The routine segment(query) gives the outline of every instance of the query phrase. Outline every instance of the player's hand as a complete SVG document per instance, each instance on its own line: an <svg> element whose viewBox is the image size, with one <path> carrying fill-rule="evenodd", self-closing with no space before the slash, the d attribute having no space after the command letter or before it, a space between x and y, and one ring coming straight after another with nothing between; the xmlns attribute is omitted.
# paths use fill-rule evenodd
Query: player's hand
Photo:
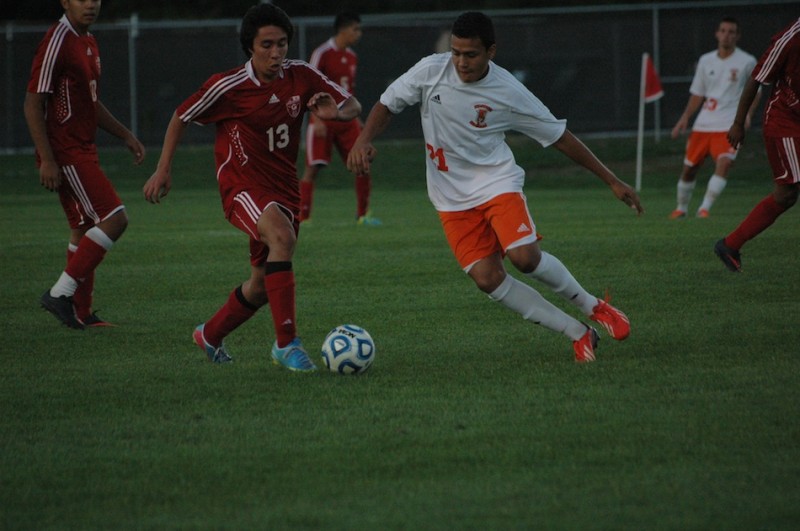
<svg viewBox="0 0 800 531"><path fill-rule="evenodd" d="M327 93L321 92L313 95L309 100L307 104L308 109L317 117L323 120L333 120L337 118L339 110L333 97Z"/></svg>
<svg viewBox="0 0 800 531"><path fill-rule="evenodd" d="M611 187L613 192L617 198L623 202L636 212L638 216L644 213L644 209L642 206L638 195L634 189L626 183L618 179Z"/></svg>
<svg viewBox="0 0 800 531"><path fill-rule="evenodd" d="M135 137L131 135L126 141L126 145L129 151L133 154L134 158L134 164L138 166L142 163L145 157L145 149L142 143Z"/></svg>
<svg viewBox="0 0 800 531"><path fill-rule="evenodd" d="M160 199L166 196L169 192L171 188L171 174L167 171L157 169L153 174L146 182L143 188L143 193L146 200L151 203L156 204L160 203Z"/></svg>
<svg viewBox="0 0 800 531"><path fill-rule="evenodd" d="M376 148L371 144L361 144L357 142L350 151L347 160L347 166L348 170L357 175L360 175L370 173L370 166L372 162L377 154Z"/></svg>
<svg viewBox="0 0 800 531"><path fill-rule="evenodd" d="M42 160L39 170L41 185L50 191L56 191L60 187L63 177L59 165L53 161L46 162Z"/></svg>
<svg viewBox="0 0 800 531"><path fill-rule="evenodd" d="M688 120L682 116L671 131L671 138L676 139L682 134L686 132L688 125Z"/></svg>
<svg viewBox="0 0 800 531"><path fill-rule="evenodd" d="M743 143L745 135L745 127L734 122L730 128L727 134L727 138L731 146L738 150Z"/></svg>

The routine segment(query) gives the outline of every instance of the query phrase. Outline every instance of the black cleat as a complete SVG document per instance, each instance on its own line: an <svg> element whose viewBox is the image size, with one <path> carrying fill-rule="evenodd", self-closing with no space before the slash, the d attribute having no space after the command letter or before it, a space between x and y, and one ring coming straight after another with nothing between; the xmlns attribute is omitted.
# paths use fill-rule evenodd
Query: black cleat
<svg viewBox="0 0 800 531"><path fill-rule="evenodd" d="M741 265L741 259L740 252L729 247L725 243L724 239L720 239L714 246L714 252L731 272L742 272Z"/></svg>
<svg viewBox="0 0 800 531"><path fill-rule="evenodd" d="M49 289L40 297L40 303L43 308L51 313L60 321L65 325L71 328L76 329L83 330L85 327L84 323L77 317L74 306L72 297L61 296L59 297L52 297Z"/></svg>

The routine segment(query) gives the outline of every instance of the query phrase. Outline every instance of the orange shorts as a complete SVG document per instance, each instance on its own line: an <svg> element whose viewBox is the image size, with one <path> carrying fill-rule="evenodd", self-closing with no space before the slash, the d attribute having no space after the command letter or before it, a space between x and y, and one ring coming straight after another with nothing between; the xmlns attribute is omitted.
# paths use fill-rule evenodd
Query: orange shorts
<svg viewBox="0 0 800 531"><path fill-rule="evenodd" d="M504 254L509 249L538 241L539 237L528 209L525 197L522 193L504 193L485 203L468 210L451 212L445 211L438 212L446 236L452 250L460 266L467 272L477 262L497 252Z"/></svg>
<svg viewBox="0 0 800 531"><path fill-rule="evenodd" d="M696 166L702 163L706 157L710 155L715 162L720 157L727 157L735 161L737 150L732 147L727 139L727 132L692 132L687 141L684 164L688 166Z"/></svg>

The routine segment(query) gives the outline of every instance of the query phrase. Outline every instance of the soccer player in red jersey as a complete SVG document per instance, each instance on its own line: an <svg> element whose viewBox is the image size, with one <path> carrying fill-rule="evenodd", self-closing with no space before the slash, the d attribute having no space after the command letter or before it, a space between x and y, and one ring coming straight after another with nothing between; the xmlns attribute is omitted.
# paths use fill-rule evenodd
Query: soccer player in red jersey
<svg viewBox="0 0 800 531"><path fill-rule="evenodd" d="M292 264L298 231L299 191L296 164L304 113L310 110L317 117L328 120L351 120L359 115L362 107L356 99L307 63L285 59L294 29L285 11L271 4L259 4L249 9L242 20L240 35L242 48L249 59L243 66L211 76L199 90L180 104L169 122L157 168L143 187L144 198L156 204L170 191L172 161L180 139L190 122L216 125L215 147L216 175L225 215L229 222L250 237L251 277L233 290L224 305L207 321L195 329L193 339L213 363L231 362L222 340L269 301L276 337L272 350L273 361L295 371L312 371L317 368L309 358L296 332L295 281Z"/></svg>
<svg viewBox="0 0 800 531"><path fill-rule="evenodd" d="M300 220L305 221L310 219L316 178L321 170L330 163L334 145L344 161L348 155L361 130L361 122L357 119L345 122L331 121L318 119L311 115L306 133L306 164L300 183L301 202L300 211ZM351 48L360 40L362 35L360 15L352 12L342 12L336 16L334 23L335 35L315 49L310 58L310 64L346 90L353 93L355 88L357 61L357 56ZM380 220L370 215L369 202L371 190L371 175L366 173L355 176L356 206L356 222L361 225L376 226L381 224Z"/></svg>
<svg viewBox="0 0 800 531"><path fill-rule="evenodd" d="M774 223L776 219L796 203L800 192L800 18L789 27L775 35L753 71L745 87L738 105L736 117L728 133L728 138L731 145L738 148L745 138L745 116L761 85L766 84L773 85L773 90L765 106L763 132L767 156L772 170L774 185L773 192L760 201L735 230L715 244L715 252L729 270L741 273L741 261L740 250L746 242L754 238Z"/></svg>
<svg viewBox="0 0 800 531"><path fill-rule="evenodd" d="M146 150L136 137L110 113L99 98L100 58L97 43L89 28L96 21L101 5L101 0L60 0L65 14L47 32L36 51L24 104L24 113L35 147L41 185L51 191L57 191L71 230L66 267L58 280L40 299L41 305L69 327L77 329L108 325L91 310L95 271L108 251L124 232L128 223L125 209L112 184L100 168L95 138L98 127L123 140L139 165L143 160Z"/></svg>

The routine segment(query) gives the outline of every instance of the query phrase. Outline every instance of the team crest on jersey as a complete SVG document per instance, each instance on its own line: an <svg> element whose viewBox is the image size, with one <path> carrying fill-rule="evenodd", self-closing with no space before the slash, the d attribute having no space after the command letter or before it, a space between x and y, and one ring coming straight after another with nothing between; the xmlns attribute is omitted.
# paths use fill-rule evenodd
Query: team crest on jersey
<svg viewBox="0 0 800 531"><path fill-rule="evenodd" d="M488 113L494 110L489 106L485 104L475 104L474 108L477 114L475 119L469 122L469 124L477 128L483 128L487 127L486 120Z"/></svg>
<svg viewBox="0 0 800 531"><path fill-rule="evenodd" d="M298 95L293 96L287 101L286 106L287 111L292 118L296 118L299 114L301 109L300 96Z"/></svg>
<svg viewBox="0 0 800 531"><path fill-rule="evenodd" d="M738 81L738 77L739 71L738 69L734 68L730 69L730 81L734 83Z"/></svg>

